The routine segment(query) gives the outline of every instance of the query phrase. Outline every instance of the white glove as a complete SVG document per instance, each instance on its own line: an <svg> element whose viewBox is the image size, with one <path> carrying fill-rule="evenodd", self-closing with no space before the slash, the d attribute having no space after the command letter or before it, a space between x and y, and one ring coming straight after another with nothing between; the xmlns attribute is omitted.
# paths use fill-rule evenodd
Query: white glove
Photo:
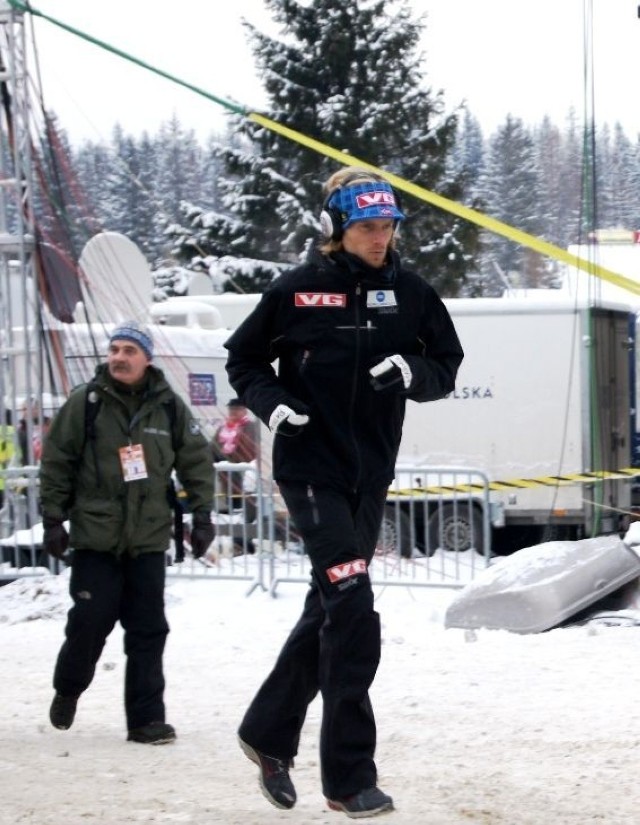
<svg viewBox="0 0 640 825"><path fill-rule="evenodd" d="M394 354L384 358L382 361L370 368L371 383L374 389L378 391L383 391L389 389L401 389L395 386L401 382L403 390L409 390L413 377L411 369L406 360L400 354Z"/></svg>
<svg viewBox="0 0 640 825"><path fill-rule="evenodd" d="M272 413L269 419L269 429L274 435L278 434L291 436L299 434L301 430L309 421L309 416L305 414L296 413L293 409L284 404L279 404Z"/></svg>

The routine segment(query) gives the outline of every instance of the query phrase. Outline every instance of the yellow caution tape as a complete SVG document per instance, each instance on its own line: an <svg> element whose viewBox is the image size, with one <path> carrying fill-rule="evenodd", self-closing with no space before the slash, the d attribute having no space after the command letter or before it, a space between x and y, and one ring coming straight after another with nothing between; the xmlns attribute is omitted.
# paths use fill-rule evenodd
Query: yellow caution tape
<svg viewBox="0 0 640 825"><path fill-rule="evenodd" d="M287 138L348 166L357 166L379 174L395 187L435 206L485 228L514 242L535 250L541 254L582 270L640 296L640 283L599 265L570 253L564 249L535 236L518 229L478 211L417 185L345 152L336 149L257 113L247 113L247 118Z"/></svg>
<svg viewBox="0 0 640 825"><path fill-rule="evenodd" d="M609 480L629 479L640 476L640 467L630 467L612 471L602 470L590 472L576 473L570 473L559 476L545 476L539 477L489 481L488 490L499 492L506 492L521 489L529 489L543 487L557 487L593 484ZM449 485L428 485L399 489L392 486L388 492L388 498L414 496L425 494L436 495L449 495L455 493L482 493L486 487L480 483L461 483Z"/></svg>

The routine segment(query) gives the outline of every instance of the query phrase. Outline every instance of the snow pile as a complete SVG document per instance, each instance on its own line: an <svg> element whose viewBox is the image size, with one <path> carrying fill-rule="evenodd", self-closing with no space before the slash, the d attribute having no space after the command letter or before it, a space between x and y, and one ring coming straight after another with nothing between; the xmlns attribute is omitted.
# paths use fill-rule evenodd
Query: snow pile
<svg viewBox="0 0 640 825"><path fill-rule="evenodd" d="M0 587L0 623L13 624L41 619L58 619L65 616L70 606L70 599L68 594L69 578L69 570L58 576L48 575L21 577L6 585Z"/></svg>

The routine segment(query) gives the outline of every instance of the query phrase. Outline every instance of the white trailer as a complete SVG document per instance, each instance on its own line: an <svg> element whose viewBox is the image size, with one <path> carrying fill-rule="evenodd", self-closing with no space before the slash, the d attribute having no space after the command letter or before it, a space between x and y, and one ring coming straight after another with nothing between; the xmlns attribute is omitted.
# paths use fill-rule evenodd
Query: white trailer
<svg viewBox="0 0 640 825"><path fill-rule="evenodd" d="M630 513L632 480L640 471L632 468L632 450L635 431L635 315L627 305L610 303L593 308L583 301L548 295L545 299L453 299L446 302L466 353L453 394L440 401L423 404L409 402L398 465L416 468L414 473L403 473L402 493L390 491L389 529L406 528L407 518L398 518L398 507L412 518L412 543L421 548L448 535L448 549L464 549L468 546L482 547L482 516L490 518L492 542L499 549L501 540L516 529L524 542L535 543L547 537L574 538L617 531ZM489 514L479 489L475 494L461 472L442 480L447 468L473 468L488 478ZM448 498L456 501L442 516ZM461 491L468 506L462 506Z"/></svg>

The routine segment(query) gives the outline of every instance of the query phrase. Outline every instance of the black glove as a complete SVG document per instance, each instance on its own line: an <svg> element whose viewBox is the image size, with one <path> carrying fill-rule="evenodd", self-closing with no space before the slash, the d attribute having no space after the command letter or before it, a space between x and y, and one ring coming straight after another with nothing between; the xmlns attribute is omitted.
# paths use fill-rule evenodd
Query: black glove
<svg viewBox="0 0 640 825"><path fill-rule="evenodd" d="M386 357L369 369L371 385L377 391L405 391L410 388L413 376L411 369L404 357L399 354L393 354Z"/></svg>
<svg viewBox="0 0 640 825"><path fill-rule="evenodd" d="M309 422L309 415L304 412L298 412L285 404L279 404L272 413L269 419L269 429L275 435L295 436L299 434L304 426ZM307 410L306 406L297 401L297 406L301 409Z"/></svg>
<svg viewBox="0 0 640 825"><path fill-rule="evenodd" d="M193 557L197 559L201 558L209 547L215 537L215 529L211 519L211 513L204 511L199 511L194 513L192 517L191 538L191 548Z"/></svg>
<svg viewBox="0 0 640 825"><path fill-rule="evenodd" d="M62 559L69 545L69 537L67 531L64 526L62 519L53 517L43 516L43 546L45 551L51 556L57 559Z"/></svg>

